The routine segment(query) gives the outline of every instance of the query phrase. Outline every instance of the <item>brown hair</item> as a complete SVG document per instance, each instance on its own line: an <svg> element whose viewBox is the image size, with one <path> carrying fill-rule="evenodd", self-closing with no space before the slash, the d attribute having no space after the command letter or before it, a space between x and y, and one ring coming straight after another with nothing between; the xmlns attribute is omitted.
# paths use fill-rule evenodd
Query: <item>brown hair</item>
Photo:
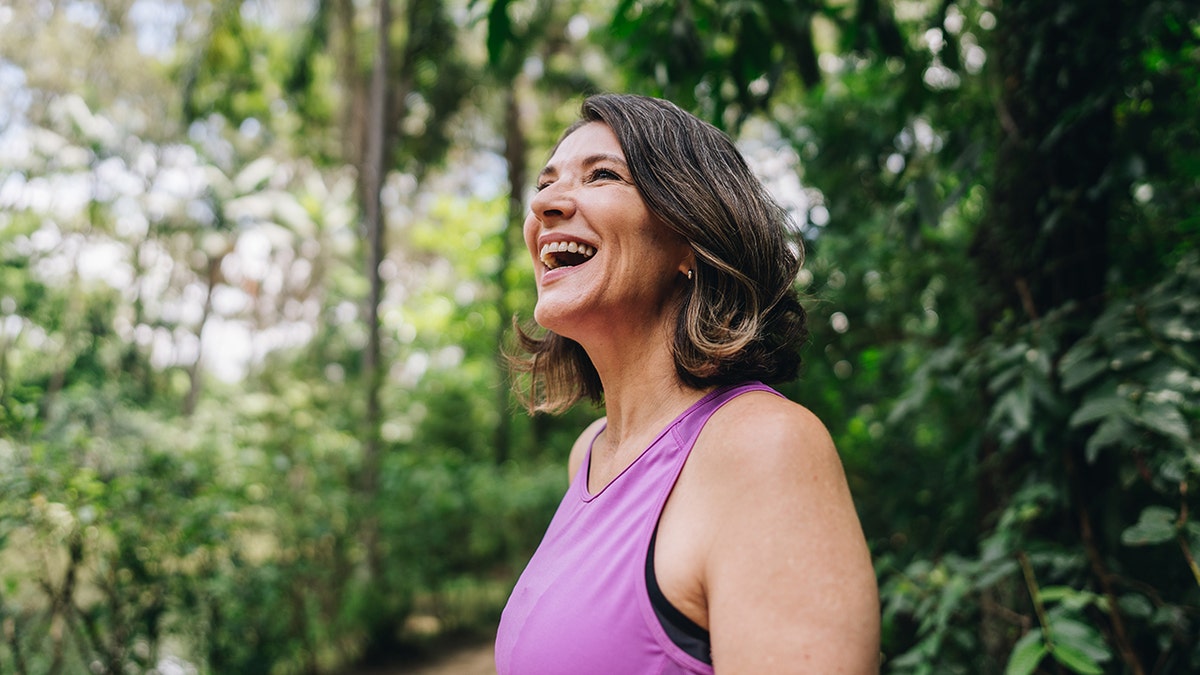
<svg viewBox="0 0 1200 675"><path fill-rule="evenodd" d="M672 348L676 371L683 382L697 388L755 380L776 384L796 378L800 360L798 348L807 335L806 316L792 285L804 259L801 241L789 227L790 219L751 172L740 152L724 133L665 100L633 95L600 94L584 100L580 119L563 133L560 142L584 124L601 121L611 127L626 157L632 179L647 206L666 227L688 240L696 255L695 275L681 296ZM598 373L579 343L547 331L540 338L522 329L514 319L518 345L525 353L508 357L516 373L529 375L517 391L530 411L563 411L584 397L600 404L603 393Z"/></svg>

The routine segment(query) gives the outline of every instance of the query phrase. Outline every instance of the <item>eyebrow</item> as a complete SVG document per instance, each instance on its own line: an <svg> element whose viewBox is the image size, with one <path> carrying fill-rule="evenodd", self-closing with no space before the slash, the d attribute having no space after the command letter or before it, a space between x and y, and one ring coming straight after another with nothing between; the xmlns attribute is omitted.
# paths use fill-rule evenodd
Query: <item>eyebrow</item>
<svg viewBox="0 0 1200 675"><path fill-rule="evenodd" d="M611 162L619 165L628 171L628 164L624 159L617 155L609 153L597 153L584 158L581 163L585 168L590 167L603 162ZM547 164L539 173L537 177L538 180L551 176L557 175L558 171L557 167L552 164Z"/></svg>

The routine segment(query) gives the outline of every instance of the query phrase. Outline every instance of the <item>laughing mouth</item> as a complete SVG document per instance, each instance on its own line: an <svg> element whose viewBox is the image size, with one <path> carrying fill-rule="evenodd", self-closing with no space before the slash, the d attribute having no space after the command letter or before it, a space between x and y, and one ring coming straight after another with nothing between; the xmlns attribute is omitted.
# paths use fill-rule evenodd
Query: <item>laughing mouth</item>
<svg viewBox="0 0 1200 675"><path fill-rule="evenodd" d="M592 258L596 253L596 248L577 242L554 242L543 245L540 252L540 259L548 270L578 265L583 263Z"/></svg>

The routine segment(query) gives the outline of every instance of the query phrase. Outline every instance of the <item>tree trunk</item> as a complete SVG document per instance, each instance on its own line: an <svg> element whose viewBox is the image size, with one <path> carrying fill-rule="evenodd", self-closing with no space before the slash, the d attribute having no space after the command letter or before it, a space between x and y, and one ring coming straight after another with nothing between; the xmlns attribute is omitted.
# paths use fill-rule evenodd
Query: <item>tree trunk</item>
<svg viewBox="0 0 1200 675"><path fill-rule="evenodd" d="M219 280L220 268L223 256L215 256L208 259L206 283L206 293L199 325L196 331L198 348L195 361L188 367L187 371L189 378L189 389L184 402L182 413L183 417L191 417L195 410L202 386L203 374L202 370L203 350L203 330L211 315L214 291Z"/></svg>
<svg viewBox="0 0 1200 675"><path fill-rule="evenodd" d="M84 291L79 276L78 253L73 261L71 277L66 287L69 293L67 310L59 330L63 337L62 346L59 353L51 356L52 360L56 362L39 404L39 417L44 420L49 419L56 397L66 385L68 373L77 359L76 346L80 336L86 328Z"/></svg>
<svg viewBox="0 0 1200 675"><path fill-rule="evenodd" d="M496 275L498 325L495 343L501 351L513 312L509 302L510 288L508 271L516 246L514 241L520 237L524 216L524 196L528 171L527 150L528 143L520 118L520 101L515 77L506 87L505 138L505 156L509 186L509 195L505 226L501 234L501 263ZM495 460L499 465L508 460L511 453L511 412L508 372L502 352L497 357L497 378L496 409L499 416L494 438Z"/></svg>
<svg viewBox="0 0 1200 675"><path fill-rule="evenodd" d="M1035 331L1048 312L1073 307L1058 338L1065 349L1087 330L1089 316L1102 305L1109 262L1108 243L1112 204L1119 182L1110 179L1114 133L1113 110L1119 90L1120 52L1123 7L1107 7L1102 12L1081 1L1017 0L1000 5L992 57L1000 90L997 105L1000 135L987 216L978 230L971 251L979 277L980 294L975 322L984 336L1014 319ZM1010 448L991 435L982 439L977 486L982 526L991 527L1031 462L1038 462L1027 439ZM988 636L1012 633L996 616L985 612L981 629L990 662L1005 663L1012 645ZM1082 471L1082 449L1069 433L1065 421L1041 419L1041 429L1059 428L1046 443L1063 448L1065 457L1077 457ZM989 409L994 401L986 390L981 396ZM1140 672L1140 665L1126 662L1132 672ZM1063 532L1066 537L1079 536L1078 532Z"/></svg>
<svg viewBox="0 0 1200 675"><path fill-rule="evenodd" d="M380 432L381 419L380 398L383 376L380 341L379 307L382 297L382 282L380 268L385 256L385 243L381 191L386 170L385 161L389 56L390 49L389 38L391 19L389 0L379 0L377 46L371 80L366 140L361 171L362 200L367 241L367 274L369 282L369 292L366 311L367 315L368 341L363 357L363 367L365 382L364 449L360 478L361 495L365 504L373 504L378 491L378 475L381 463ZM381 566L377 519L372 514L363 523L363 539L370 578L377 579ZM374 508L368 508L366 513L373 514Z"/></svg>
<svg viewBox="0 0 1200 675"><path fill-rule="evenodd" d="M986 294L978 317L985 332L1009 310L1033 320L1070 302L1094 303L1102 298L1108 264L1107 239L1115 181L1106 180L1113 154L1113 112L1120 65L1119 51L1114 48L1120 41L1121 13L1114 8L1098 11L1085 2L1064 3L1038 0L1004 3L995 48L1000 86L1000 137L988 217L979 230L972 249Z"/></svg>
<svg viewBox="0 0 1200 675"><path fill-rule="evenodd" d="M341 135L344 157L349 163L359 168L358 185L361 196L363 176L361 170L364 160L366 129L368 90L360 71L357 48L356 11L354 0L331 0L336 2L336 18L337 32L341 37L338 47L338 61L341 81L346 88L346 102L341 114Z"/></svg>

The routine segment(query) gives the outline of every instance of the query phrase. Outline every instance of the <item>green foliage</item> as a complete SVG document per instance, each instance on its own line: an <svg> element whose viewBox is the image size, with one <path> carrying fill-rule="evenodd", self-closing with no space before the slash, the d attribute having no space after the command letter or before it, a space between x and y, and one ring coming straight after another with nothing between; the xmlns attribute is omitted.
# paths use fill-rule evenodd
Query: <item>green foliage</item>
<svg viewBox="0 0 1200 675"><path fill-rule="evenodd" d="M1189 519L1189 489L1200 471L1196 434L1200 429L1200 364L1197 335L1186 326L1198 325L1193 298L1200 292L1200 267L1191 255L1149 290L1113 302L1080 340L1064 347L1053 337L1075 321L1070 310L1046 317L1035 327L990 338L976 357L941 364L947 377L980 378L995 400L987 424L1003 446L992 461L1008 468L1006 478L1018 486L970 558L944 556L933 566L921 557L902 569L890 570L891 556L881 558L886 625L893 631L915 630L916 643L889 663L896 672L921 672L931 660L968 663L978 629L942 619L947 614L978 624L977 607L953 590L966 584L992 603L1007 596L1020 612L1025 603L1013 596L1020 558L1029 567L1023 578L1040 625L1013 644L1007 672L1031 672L1047 657L1076 673L1106 673L1119 645L1110 636L1118 621L1129 642L1185 669L1200 662L1194 643L1186 638L1200 597L1200 576L1194 560L1200 527ZM1056 585L1039 589L1035 578L1048 578ZM967 646L960 657L947 643Z"/></svg>
<svg viewBox="0 0 1200 675"><path fill-rule="evenodd" d="M270 90L275 71L283 65L282 56L277 46L275 58L265 58L258 47L270 37L255 23L246 21L239 3L223 2L217 4L204 48L184 70L184 119L188 122L216 113L238 124L249 118L267 119L271 115L270 102L276 93Z"/></svg>
<svg viewBox="0 0 1200 675"><path fill-rule="evenodd" d="M292 381L279 391L240 396L239 412L232 419L220 398L201 408L183 428L169 417L128 408L117 392L80 385L65 392L35 443L0 441L1 489L6 496L0 516L0 618L15 637L0 648L0 663L21 664L15 672L45 672L61 662L70 672L84 668L81 657L104 664L102 672L151 669L170 635L173 655L222 673L303 672L331 669L369 648L373 617L384 617L390 626L409 612L420 597L463 594L461 579L512 575L535 544L562 490L562 469L468 462L457 451L399 447L389 454L378 505L388 549L388 577L366 588L354 572L360 560L351 477L359 444L350 433L337 431L342 413L334 403L346 392ZM438 601L436 614L447 628L464 628L496 611L504 597L503 582L488 602L465 615L455 608L474 599L472 592L456 602Z"/></svg>
<svg viewBox="0 0 1200 675"><path fill-rule="evenodd" d="M494 619L514 575L542 532L563 485L561 463L498 466L490 461L488 428L510 408L496 410L495 313L487 283L475 278L506 266L491 247L500 212L459 202L454 242L434 236L405 245L424 269L445 274L442 283L421 287L422 274L400 279L421 301L391 308L390 358L428 364L390 385L389 452L382 489L370 503L359 499L362 328L355 307L364 287L356 257L352 184L341 166L325 171L289 157L270 137L230 129L213 114L192 126L190 141L156 146L71 97L56 100L60 115L28 133L52 140L18 155L23 173L5 188L25 200L0 214L0 614L0 672L149 672L170 659L208 673L329 672L418 636L406 626L408 616L432 614L444 631L467 630ZM230 387L203 370L201 357L229 364L220 341L201 339L207 329L252 325L251 335L311 334L311 339L272 348ZM389 551L381 578L366 577L361 523L382 520ZM80 179L103 188L85 195L77 209L37 199L49 184ZM432 232L443 215L418 212L413 232ZM478 297L460 306L444 301L458 287ZM488 242L480 251L462 249L459 234ZM107 255L107 270L84 264L94 255ZM217 350L199 356L187 348L198 343ZM461 424L463 410L473 412L474 428ZM57 163L42 152L78 159Z"/></svg>
<svg viewBox="0 0 1200 675"><path fill-rule="evenodd" d="M491 627L512 580L537 542L564 487L564 450L596 411L580 407L559 420L528 418L514 408L496 350L513 312L526 316L534 298L494 171L501 148L540 157L578 105L562 100L602 84L669 97L772 153L805 183L797 219L809 252L802 284L813 327L803 380L784 392L814 409L834 432L875 558L883 601L885 673L1189 672L1200 669L1200 526L1194 518L1200 459L1200 161L1200 17L1186 0L1118 1L1104 13L1083 2L838 2L393 2L392 55L383 338L380 475L369 500L362 487L365 293L354 170L375 31L373 10L363 3L315 1L308 16L281 3L187 2L176 27L182 39L162 62L132 51L134 23L120 3L53 4L55 28L34 44L10 30L0 42L5 100L0 185L0 672L149 672L170 658L215 673L328 673L426 634ZM90 65L69 44L47 52L47 39L84 34L92 24L99 46ZM3 26L41 26L43 17L17 3ZM369 578L367 530L380 539L380 574ZM186 135L167 119L181 100ZM234 374L206 370L203 363L237 363ZM251 359L227 358L245 343L257 350Z"/></svg>
<svg viewBox="0 0 1200 675"><path fill-rule="evenodd" d="M811 199L807 266L813 339L804 381L786 392L815 409L833 428L876 555L884 606L886 672L1030 672L1058 667L1070 672L1190 671L1200 662L1191 640L1198 603L1194 526L1188 519L1196 482L1196 363L1194 286L1195 140L1198 15L1182 2L1118 3L1104 14L1078 3L994 7L988 3L855 3L801 8L823 57L819 78L802 76L803 62L784 57L783 22L753 23L786 3L619 3L614 24L624 60L652 82L632 80L650 92L665 92L735 130L747 110L768 110L802 161ZM757 85L739 79L738 64L757 64Z"/></svg>
<svg viewBox="0 0 1200 675"><path fill-rule="evenodd" d="M618 57L633 69L641 83L648 84L651 92L670 98L689 108L703 107L717 124L736 124L761 107L768 91L776 86L780 62L800 56L806 75L815 72L816 62L810 29L812 8L772 11L779 3L677 3L667 2L639 3L625 1L617 3L611 28L620 46ZM726 109L741 118L727 118Z"/></svg>

